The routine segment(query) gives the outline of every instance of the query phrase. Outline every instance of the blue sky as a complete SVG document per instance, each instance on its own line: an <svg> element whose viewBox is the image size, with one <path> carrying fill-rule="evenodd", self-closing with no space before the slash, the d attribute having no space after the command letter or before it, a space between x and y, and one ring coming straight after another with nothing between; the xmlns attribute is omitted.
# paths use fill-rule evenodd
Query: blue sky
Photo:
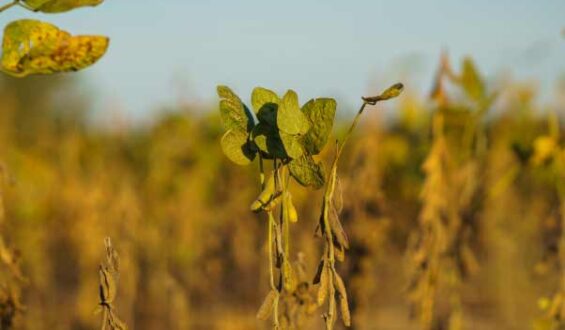
<svg viewBox="0 0 565 330"><path fill-rule="evenodd" d="M490 77L510 71L516 79L536 79L542 89L549 89L565 71L565 1L486 0L458 1L453 0L403 1L288 0L284 1L248 0L239 1L217 0L107 0L101 6L57 15L37 15L16 7L0 15L2 25L13 19L31 17L49 21L72 33L103 34L111 37L111 46L105 57L93 67L81 74L95 92L100 111L115 106L132 118L150 117L159 106L179 102L214 102L216 84L229 84L245 98L254 86L261 85L283 92L287 87L297 90L303 99L319 96L336 96L346 104L354 104L359 96L402 79L407 80L409 88L421 92L428 89L441 49L447 49L453 62L465 55L472 55L481 69Z"/></svg>

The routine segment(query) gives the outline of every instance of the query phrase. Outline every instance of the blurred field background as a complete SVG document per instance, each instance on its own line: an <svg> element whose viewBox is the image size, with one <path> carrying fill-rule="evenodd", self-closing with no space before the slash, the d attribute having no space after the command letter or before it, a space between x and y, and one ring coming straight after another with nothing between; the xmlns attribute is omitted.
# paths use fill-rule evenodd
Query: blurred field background
<svg viewBox="0 0 565 330"><path fill-rule="evenodd" d="M22 329L95 329L100 321L93 313L98 300L97 267L103 256L103 237L111 236L123 262L117 306L119 313L132 329L262 329L269 324L255 320L256 311L267 288L265 237L265 220L248 211L248 204L257 196L259 187L255 168L234 166L223 156L219 144L221 129L216 104L205 107L186 104L165 111L150 125L131 127L117 120L112 125L98 126L89 123L87 110L90 98L79 89L78 77L60 76L22 79L0 78L0 158L2 162L2 194L5 212L1 225L3 239L21 262L24 283L7 276L7 282L18 283L25 310L17 321ZM540 102L533 84L507 81L496 87L501 93L484 125L488 142L472 181L480 192L466 215L473 224L470 242L480 270L465 281L462 290L464 322L466 329L527 329L544 314L538 307L540 298L549 297L559 288L559 242L564 202L558 194L552 158L543 152L544 137L551 136L552 115L560 114L562 132L565 101L565 83L555 86L555 95L549 102ZM385 121L377 108L367 113L341 167L344 202L343 221L353 246L341 271L350 290L355 329L418 329L417 320L411 319L406 290L409 281L406 252L410 236L417 231L422 202L420 196L426 178L422 166L431 148L431 118L438 105L427 98L408 92L394 106L395 118ZM295 197L301 218L293 228L295 253L304 252L309 272L314 273L321 246L313 236L321 199L318 193L296 188ZM469 122L454 120L445 125L457 130ZM450 97L454 104L463 98L454 93ZM563 148L564 134L554 142Z"/></svg>

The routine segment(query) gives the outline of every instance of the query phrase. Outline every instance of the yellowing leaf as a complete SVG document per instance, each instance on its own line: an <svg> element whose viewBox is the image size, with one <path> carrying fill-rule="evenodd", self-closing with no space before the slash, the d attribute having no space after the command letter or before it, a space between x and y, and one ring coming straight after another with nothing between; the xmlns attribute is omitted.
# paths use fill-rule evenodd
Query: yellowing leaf
<svg viewBox="0 0 565 330"><path fill-rule="evenodd" d="M109 39L103 36L73 36L53 25L35 20L23 19L11 23L6 26L3 39L1 65L2 71L14 76L23 77L32 74L50 74L60 72L77 71L92 65L104 55L108 47Z"/></svg>
<svg viewBox="0 0 565 330"><path fill-rule="evenodd" d="M301 185L306 186L310 186L316 189L323 187L325 180L325 172L322 163L316 163L311 156L306 156L305 156L292 160L289 164L290 173Z"/></svg>
<svg viewBox="0 0 565 330"><path fill-rule="evenodd" d="M251 147L248 141L248 136L246 132L232 129L225 133L221 140L221 144L223 152L230 160L239 165L246 165L250 164L255 157L255 151Z"/></svg>
<svg viewBox="0 0 565 330"><path fill-rule="evenodd" d="M105 0L23 0L25 6L31 10L38 11L46 13L56 13L65 12L74 9L87 6L96 6L102 3Z"/></svg>
<svg viewBox="0 0 565 330"><path fill-rule="evenodd" d="M251 102L254 110L257 114L264 105L271 104L277 105L281 101L277 94L270 90L260 87L256 87L252 92Z"/></svg>
<svg viewBox="0 0 565 330"><path fill-rule="evenodd" d="M217 89L218 96L220 97L220 113L222 122L226 130L235 129L248 132L254 127L254 120L248 108L243 103L239 97L227 86L218 86Z"/></svg>
<svg viewBox="0 0 565 330"><path fill-rule="evenodd" d="M280 130L291 135L301 135L306 133L309 129L310 125L305 115L300 110L297 94L290 89L284 96L279 106L277 114L277 125Z"/></svg>
<svg viewBox="0 0 565 330"><path fill-rule="evenodd" d="M310 154L315 155L319 154L327 142L328 138L331 133L334 121L336 110L336 102L334 99L326 98L321 98L319 99L311 100L302 107L302 111L310 121L310 128L305 137L304 142L304 147Z"/></svg>

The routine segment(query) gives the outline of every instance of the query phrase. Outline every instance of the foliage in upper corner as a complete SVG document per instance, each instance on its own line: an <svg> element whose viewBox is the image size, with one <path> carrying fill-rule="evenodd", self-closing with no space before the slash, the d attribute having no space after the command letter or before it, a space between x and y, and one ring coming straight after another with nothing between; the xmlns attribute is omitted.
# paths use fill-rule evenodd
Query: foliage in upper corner
<svg viewBox="0 0 565 330"><path fill-rule="evenodd" d="M9 23L5 28L2 47L1 70L13 76L22 77L32 74L48 74L60 72L78 71L95 63L105 54L109 44L109 38L102 36L73 36L51 24L35 20L23 19Z"/></svg>
<svg viewBox="0 0 565 330"><path fill-rule="evenodd" d="M329 98L312 99L300 107L297 93L289 89L282 98L272 91L261 87L254 88L251 97L251 102L254 115L235 93L225 86L218 86L218 93L220 99L220 113L226 132L221 141L223 151L230 160L240 165L246 165L252 162L258 152L264 159L272 159L277 158L288 164L291 174L301 185L319 188L323 186L325 178L323 167L314 161L313 156L319 154L326 144L333 127L336 109L336 101Z"/></svg>
<svg viewBox="0 0 565 330"><path fill-rule="evenodd" d="M23 0L23 6L31 10L46 13L59 13L69 11L77 8L89 6L96 6L102 3L105 0Z"/></svg>

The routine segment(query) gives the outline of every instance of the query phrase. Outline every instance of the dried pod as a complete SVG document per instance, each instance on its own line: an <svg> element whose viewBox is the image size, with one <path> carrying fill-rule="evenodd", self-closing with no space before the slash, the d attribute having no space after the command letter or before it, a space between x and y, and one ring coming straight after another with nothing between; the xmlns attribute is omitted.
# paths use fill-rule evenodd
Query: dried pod
<svg viewBox="0 0 565 330"><path fill-rule="evenodd" d="M277 194L276 189L275 180L275 176L273 172L265 183L265 187L254 202L250 206L251 211L256 212L269 208L273 208L280 200L280 194Z"/></svg>
<svg viewBox="0 0 565 330"><path fill-rule="evenodd" d="M298 221L298 214L296 209L292 201L292 197L290 193L286 193L288 194L287 205L288 218L290 222L295 223Z"/></svg>
<svg viewBox="0 0 565 330"><path fill-rule="evenodd" d="M347 236L340 221L336 208L334 207L332 202L330 205L329 220L332 232L336 241L347 250L349 247L349 241Z"/></svg>
<svg viewBox="0 0 565 330"><path fill-rule="evenodd" d="M323 305L326 299L329 287L329 271L328 267L323 267L320 278L320 285L318 289L317 298L317 302L319 306Z"/></svg>
<svg viewBox="0 0 565 330"><path fill-rule="evenodd" d="M257 313L256 317L259 319L264 321L268 319L272 313L275 301L278 299L278 292L275 290L271 290L267 295Z"/></svg>
<svg viewBox="0 0 565 330"><path fill-rule="evenodd" d="M338 294L341 316L345 326L349 327L351 324L351 318L347 296L346 288L342 279L337 272L334 272L334 285L336 290Z"/></svg>
<svg viewBox="0 0 565 330"><path fill-rule="evenodd" d="M295 278L294 271L290 263L286 258L283 262L282 272L283 280L283 285L284 289L288 292L293 292L295 289L297 284Z"/></svg>
<svg viewBox="0 0 565 330"><path fill-rule="evenodd" d="M345 251L344 247L339 244L334 245L335 249L334 250L334 254L336 259L341 262L344 262L345 258Z"/></svg>
<svg viewBox="0 0 565 330"><path fill-rule="evenodd" d="M116 287L113 276L102 266L100 266L99 271L99 275L100 283L99 287L100 299L103 304L111 304L115 297L116 291Z"/></svg>
<svg viewBox="0 0 565 330"><path fill-rule="evenodd" d="M317 284L320 283L321 277L321 275L325 267L325 264L324 259L322 259L319 264L313 280L313 284Z"/></svg>

